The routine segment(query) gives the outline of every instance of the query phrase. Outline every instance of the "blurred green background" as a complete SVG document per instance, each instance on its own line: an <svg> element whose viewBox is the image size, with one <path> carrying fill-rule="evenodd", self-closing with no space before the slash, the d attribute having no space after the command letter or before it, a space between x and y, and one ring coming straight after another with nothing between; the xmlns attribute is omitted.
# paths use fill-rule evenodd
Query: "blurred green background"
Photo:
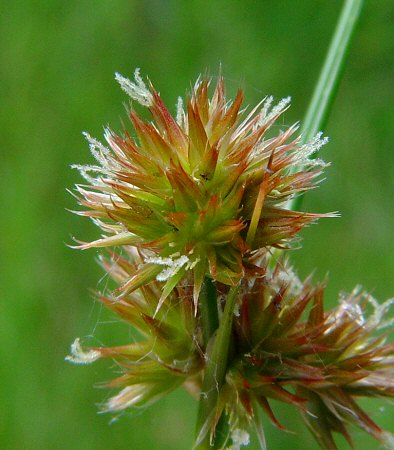
<svg viewBox="0 0 394 450"><path fill-rule="evenodd" d="M15 0L2 2L0 18L1 168L0 185L1 201L0 406L0 448L13 450L188 449L192 443L196 405L184 392L176 392L147 411L138 411L132 418L127 413L110 425L111 416L97 414L97 407L109 394L93 385L111 378L114 368L105 362L85 367L72 366L63 360L76 335L93 344L124 344L131 332L94 302L88 288L104 288L106 280L95 262L95 251L77 252L66 247L73 235L86 240L98 238L98 231L89 221L66 212L76 204L65 189L80 181L79 174L68 166L73 163L88 163L93 160L80 131L86 130L99 139L103 125L110 124L116 131L125 115L122 102L128 101L113 79L115 70L131 77L135 67L141 67L142 75L148 75L174 112L177 95L184 95L201 71L217 74L221 62L230 94L241 84L246 90L247 103L253 104L269 93L278 98L292 94L294 104L282 119L288 125L303 117L342 3L335 0L240 1L122 0L107 1ZM391 0L368 1L327 129L331 141L322 156L333 163L326 173L328 180L308 196L304 206L310 211L341 211L342 218L322 221L304 232L304 248L291 255L299 273L303 277L316 268L316 281L329 272L328 302L334 306L339 290L349 291L359 282L381 300L394 295L393 271L394 113L394 4ZM284 434L267 424L267 437L270 449L318 448L293 411L278 410L284 424L299 435ZM394 432L393 406L383 408L379 401L365 404L376 421ZM356 449L379 448L373 440L355 430ZM348 448L340 439L339 448Z"/></svg>

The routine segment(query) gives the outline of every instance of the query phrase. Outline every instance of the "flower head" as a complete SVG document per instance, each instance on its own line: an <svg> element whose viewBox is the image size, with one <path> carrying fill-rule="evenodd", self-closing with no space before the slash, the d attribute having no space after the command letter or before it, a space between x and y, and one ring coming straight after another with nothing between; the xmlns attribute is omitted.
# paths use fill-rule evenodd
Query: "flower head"
<svg viewBox="0 0 394 450"><path fill-rule="evenodd" d="M284 99L272 107L272 97L267 97L249 112L241 107L244 95L240 90L233 102L226 99L223 78L219 77L211 97L207 94L212 80L201 77L195 84L184 111L182 99L178 101L176 119L172 117L151 83L147 88L137 69L134 82L116 73L116 78L122 88L132 99L148 109L152 116L152 122L143 121L131 105L129 115L134 128L133 136L127 130L120 136L109 129L105 129L106 146L86 134L92 153L98 164L91 166L76 166L88 182L88 186L78 185L79 203L88 209L77 213L92 218L105 234L101 239L80 245L83 249L95 247L120 246L139 246L143 261L138 271L119 288L119 295L126 295L155 278L165 283L158 308L176 285L191 270L194 281L194 302L196 307L203 279L207 275L226 285L236 285L242 278L256 275L261 270L257 261L272 247L286 248L299 230L323 215L287 210L286 203L291 197L314 187L324 165L320 160L311 161L308 157L328 141L319 134L309 143L301 145L299 137L293 137L298 128L297 124L279 132L276 136L267 137L267 131L288 107L290 98Z"/></svg>
<svg viewBox="0 0 394 450"><path fill-rule="evenodd" d="M233 428L244 428L254 422L258 416L258 409L262 408L272 423L280 429L284 429L275 416L270 403L273 398L297 409L321 447L327 449L337 449L333 436L334 432L342 434L352 447L348 426L355 425L367 432L388 448L393 448L394 439L391 434L382 430L356 402L356 398L365 397L394 398L394 345L386 342L386 334L377 332L392 324L394 320L386 320L385 316L394 299L380 305L368 294L357 288L350 294L341 295L339 305L326 313L323 306L324 284L313 287L308 279L302 284L290 268L277 265L272 272L268 270L263 278L256 279L252 286L245 288L241 301L239 315L235 321L233 341L235 346L233 359L226 376L226 381L219 395L217 410L211 425L211 433L216 428L215 420L225 410ZM261 426L258 432L264 442L264 433Z"/></svg>

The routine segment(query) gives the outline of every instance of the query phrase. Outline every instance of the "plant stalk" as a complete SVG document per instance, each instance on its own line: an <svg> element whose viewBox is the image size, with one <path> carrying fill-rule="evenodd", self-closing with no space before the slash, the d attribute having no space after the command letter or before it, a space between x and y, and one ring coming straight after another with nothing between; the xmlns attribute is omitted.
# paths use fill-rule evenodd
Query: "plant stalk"
<svg viewBox="0 0 394 450"><path fill-rule="evenodd" d="M201 440L195 448L200 450L207 449L216 449L215 443L210 447L209 424L215 413L220 387L223 385L227 368L227 361L235 306L239 289L239 285L231 288L227 296L224 310L213 346L207 355L207 362L200 400L197 422L197 435L201 434L202 429L206 431L204 436L201 436Z"/></svg>
<svg viewBox="0 0 394 450"><path fill-rule="evenodd" d="M202 329L203 341L204 347L204 351L206 351L209 342L211 338L217 329L219 325L218 309L216 284L213 280L208 277L205 277L203 283L199 301L201 313Z"/></svg>
<svg viewBox="0 0 394 450"><path fill-rule="evenodd" d="M335 30L318 80L301 127L301 143L305 143L309 141L320 131L325 128L344 70L353 36L354 36L364 2L364 0L345 0L337 25ZM304 195L300 195L288 204L289 209L296 210L300 208Z"/></svg>

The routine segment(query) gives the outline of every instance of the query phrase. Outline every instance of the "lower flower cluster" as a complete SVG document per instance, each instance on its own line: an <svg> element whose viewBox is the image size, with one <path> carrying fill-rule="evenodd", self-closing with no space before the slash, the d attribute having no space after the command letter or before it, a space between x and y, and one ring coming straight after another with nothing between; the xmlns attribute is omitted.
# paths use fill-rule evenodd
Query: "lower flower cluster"
<svg viewBox="0 0 394 450"><path fill-rule="evenodd" d="M394 439L391 434L382 430L355 401L361 397L394 398L394 345L386 342L386 333L380 330L392 324L384 318L393 300L379 304L369 295L358 288L348 295L342 295L338 307L325 312L323 302L325 284L313 286L309 278L302 283L288 265L280 262L272 269L265 262L258 277L244 282L239 292L237 309L233 323L228 367L224 383L219 392L216 408L212 413L200 437L209 433L214 436L220 418L225 416L229 424L228 436L223 448L235 449L249 442L247 432L253 425L256 429L262 448L266 448L264 433L258 414L262 410L272 423L280 429L284 429L275 416L270 402L277 399L297 410L322 448L337 449L332 433L341 433L352 447L352 442L348 429L349 425L355 425L364 430L388 448L394 448ZM124 296L99 294L99 300L130 324L143 336L140 341L117 347L103 348L84 348L75 340L68 361L84 364L103 358L113 359L122 370L122 374L107 385L120 390L102 406L105 411L113 412L149 405L179 386L183 386L197 398L204 394L201 387L207 359L200 314L194 307L192 277L183 279L172 291L157 311L163 283L155 280ZM143 260L143 256L131 247L124 247L123 256L113 253L100 261L104 268L119 286L132 277ZM229 287L217 282L219 317Z"/></svg>

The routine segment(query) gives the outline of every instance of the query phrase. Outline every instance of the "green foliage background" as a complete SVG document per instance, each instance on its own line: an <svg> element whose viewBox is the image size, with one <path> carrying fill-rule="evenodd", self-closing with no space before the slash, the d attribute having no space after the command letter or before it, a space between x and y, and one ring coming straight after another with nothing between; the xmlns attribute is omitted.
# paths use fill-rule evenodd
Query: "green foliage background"
<svg viewBox="0 0 394 450"><path fill-rule="evenodd" d="M248 103L253 104L269 93L278 98L292 94L294 103L283 119L287 125L303 117L342 3L336 0L262 1L96 0L15 0L2 3L0 18L1 167L0 186L1 203L0 404L0 448L13 450L188 449L192 442L196 405L184 392L176 392L147 411L121 417L111 425L109 416L96 414L97 406L109 393L93 388L94 383L111 378L114 368L105 363L80 368L63 362L76 335L95 345L124 343L131 332L94 302L88 288L104 289L106 280L95 262L95 251L77 252L66 247L73 235L86 240L97 238L98 232L90 222L66 212L76 205L65 189L80 181L79 174L68 167L73 163L90 163L92 158L80 131L86 130L99 138L106 123L118 130L125 113L122 104L127 99L112 78L115 71L131 77L135 67L150 77L169 105L175 105L177 96L185 94L200 72L217 74L220 62L231 94L240 84L245 88ZM316 280L330 272L327 302L333 306L341 289L348 291L360 282L381 301L394 293L393 273L394 103L394 6L392 0L368 1L327 129L331 141L322 156L334 164L327 171L328 180L307 198L305 206L310 211L341 211L341 219L326 220L304 232L304 247L291 256L303 278L316 267ZM279 418L299 436L281 433L267 424L267 437L271 449L317 448L293 411L279 409ZM394 432L393 410L378 403L365 403L377 421ZM357 449L378 448L373 441L357 430L355 436Z"/></svg>

